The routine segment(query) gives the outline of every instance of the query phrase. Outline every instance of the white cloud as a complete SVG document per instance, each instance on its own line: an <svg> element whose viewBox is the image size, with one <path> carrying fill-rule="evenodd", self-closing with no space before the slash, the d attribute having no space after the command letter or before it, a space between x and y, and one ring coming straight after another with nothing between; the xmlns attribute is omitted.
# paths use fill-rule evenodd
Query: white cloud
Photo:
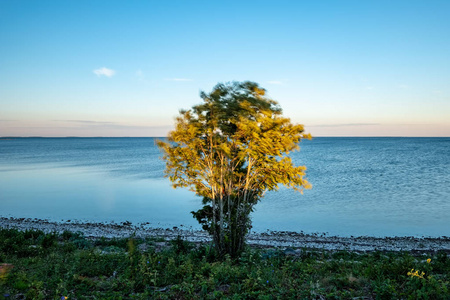
<svg viewBox="0 0 450 300"><path fill-rule="evenodd" d="M145 77L144 72L140 69L136 71L135 75L137 80L143 82L145 81Z"/></svg>
<svg viewBox="0 0 450 300"><path fill-rule="evenodd" d="M82 120L53 120L51 121L62 122L80 123L85 124L115 124L112 122L104 122L100 121Z"/></svg>
<svg viewBox="0 0 450 300"><path fill-rule="evenodd" d="M349 123L345 124L326 124L312 125L307 126L309 127L342 127L359 126L377 126L382 125L379 123Z"/></svg>
<svg viewBox="0 0 450 300"><path fill-rule="evenodd" d="M268 84L272 84L279 85L284 84L280 81L274 80L272 81L267 81Z"/></svg>
<svg viewBox="0 0 450 300"><path fill-rule="evenodd" d="M93 70L93 73L100 77L101 76L112 77L116 72L115 70L109 69L105 67L102 68Z"/></svg>
<svg viewBox="0 0 450 300"><path fill-rule="evenodd" d="M171 81L177 81L182 82L193 81L192 79L180 78L167 78L164 80Z"/></svg>

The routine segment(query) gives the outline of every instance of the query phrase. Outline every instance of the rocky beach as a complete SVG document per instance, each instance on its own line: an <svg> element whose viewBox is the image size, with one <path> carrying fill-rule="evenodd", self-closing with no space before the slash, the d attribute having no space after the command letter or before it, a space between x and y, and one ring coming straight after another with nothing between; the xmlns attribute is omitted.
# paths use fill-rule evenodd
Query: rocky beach
<svg viewBox="0 0 450 300"><path fill-rule="evenodd" d="M289 254L294 254L301 249L330 250L335 251L342 250L362 252L379 251L406 251L424 253L439 251L450 253L450 237L443 236L438 238L434 237L372 237L368 236L352 237L328 236L324 234L310 234L282 231L269 231L261 233L250 233L247 238L248 245L258 248L274 248L289 249ZM12 218L0 217L0 228L13 228L23 231L31 229L41 230L45 232L56 232L61 233L65 231L78 232L89 238L122 238L132 236L140 238L151 237L157 237L168 241L180 237L190 242L203 243L210 242L208 232L177 227L169 228L152 228L149 223L145 223L134 225L127 221L120 223L95 223L72 220L57 222L47 220L26 218Z"/></svg>

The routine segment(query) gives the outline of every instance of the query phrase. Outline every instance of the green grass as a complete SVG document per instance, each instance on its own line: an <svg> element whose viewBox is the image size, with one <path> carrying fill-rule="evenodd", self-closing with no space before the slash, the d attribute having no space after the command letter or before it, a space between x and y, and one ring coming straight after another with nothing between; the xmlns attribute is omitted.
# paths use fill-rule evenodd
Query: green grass
<svg viewBox="0 0 450 300"><path fill-rule="evenodd" d="M0 298L11 299L60 299L64 297L71 299L218 299L222 298L237 299L450 299L450 259L446 253L440 252L430 255L415 255L405 252L386 253L378 252L360 254L354 252L304 251L298 256L286 256L283 251L247 249L239 260L224 259L219 261L210 245L194 245L179 239L173 241L162 251L156 253L154 245L157 239L88 239L80 234L70 232L46 234L40 231L19 231L12 229L0 229L0 264L13 265L12 269L0 271ZM412 269L426 273L422 278L407 273Z"/></svg>

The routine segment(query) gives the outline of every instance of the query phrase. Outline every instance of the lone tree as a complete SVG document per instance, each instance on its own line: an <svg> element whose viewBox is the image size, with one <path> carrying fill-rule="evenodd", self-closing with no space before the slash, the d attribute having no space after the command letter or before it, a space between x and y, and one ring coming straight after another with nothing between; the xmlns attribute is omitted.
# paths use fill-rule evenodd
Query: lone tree
<svg viewBox="0 0 450 300"><path fill-rule="evenodd" d="M280 184L301 192L305 188L310 188L310 184L304 178L306 167L293 165L291 158L285 155L294 150L298 150L300 139L312 137L305 134L303 126L291 123L290 119L283 117L282 112L276 101L266 97L266 91L256 83L248 82L218 83L209 94L201 92L202 104L194 106L189 110L181 110L176 120L175 129L169 133L167 142L158 141L158 145L163 151L166 164L166 174L170 179L174 188L187 187L198 195L203 197L203 208L191 213L212 236L215 247L221 257L226 254L237 257L244 249L245 237L251 227L250 213L266 191L277 190Z"/></svg>

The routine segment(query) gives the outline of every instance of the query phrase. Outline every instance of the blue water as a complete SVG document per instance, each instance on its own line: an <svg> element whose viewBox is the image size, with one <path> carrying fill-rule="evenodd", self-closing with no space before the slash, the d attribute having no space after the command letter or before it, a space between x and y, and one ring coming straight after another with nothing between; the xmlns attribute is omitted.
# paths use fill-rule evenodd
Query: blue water
<svg viewBox="0 0 450 300"><path fill-rule="evenodd" d="M331 235L412 236L450 236L450 138L316 138L311 141L301 141L301 151L292 154L294 163L308 166L307 177L314 187L301 194L282 188L277 192L269 192L256 207L252 217L254 231L277 230L302 231L307 233L326 232ZM159 159L161 155L152 138L15 138L0 140L0 216L43 218L54 220L110 221L121 222L127 220L134 223L147 222L156 227L186 226L200 228L189 212L201 206L201 199L188 190L171 188L169 180L163 177L164 162Z"/></svg>

